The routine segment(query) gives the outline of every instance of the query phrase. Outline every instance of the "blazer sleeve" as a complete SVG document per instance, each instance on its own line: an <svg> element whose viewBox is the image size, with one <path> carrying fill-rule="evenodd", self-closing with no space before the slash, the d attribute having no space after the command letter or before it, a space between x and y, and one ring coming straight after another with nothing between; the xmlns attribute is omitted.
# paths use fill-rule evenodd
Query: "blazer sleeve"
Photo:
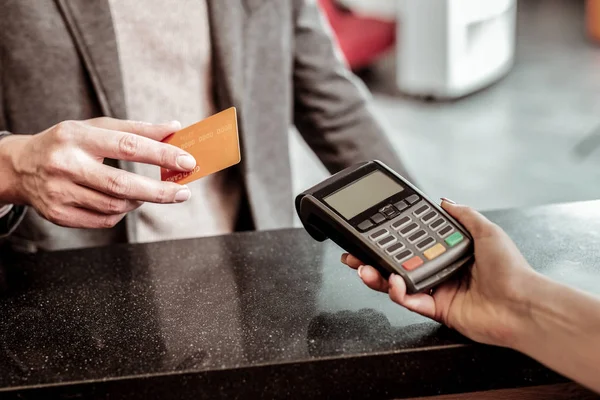
<svg viewBox="0 0 600 400"><path fill-rule="evenodd" d="M26 212L26 207L22 206L15 206L17 205L11 207L10 211L5 215L0 218L0 242L7 238L18 226L22 221ZM0 146L2 146L2 139L10 134L10 133L6 131L7 125L6 116L4 106L4 97L3 80L4 76L2 62L3 54L0 48ZM0 208L6 205L0 204Z"/></svg>
<svg viewBox="0 0 600 400"><path fill-rule="evenodd" d="M362 83L347 67L333 37L328 25L315 0L294 0L295 35L293 80L294 84L294 122L300 134L330 172L334 173L357 162L375 159L382 161L402 175L409 179L408 172L397 156L385 134L385 129L381 121L377 119L372 110L370 93Z"/></svg>

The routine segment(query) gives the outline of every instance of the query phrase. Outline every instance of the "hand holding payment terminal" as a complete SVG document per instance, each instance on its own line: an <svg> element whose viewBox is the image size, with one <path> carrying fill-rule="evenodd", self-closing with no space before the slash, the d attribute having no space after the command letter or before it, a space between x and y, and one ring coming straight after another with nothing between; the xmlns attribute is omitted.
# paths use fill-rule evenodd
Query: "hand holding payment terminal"
<svg viewBox="0 0 600 400"><path fill-rule="evenodd" d="M414 186L379 161L370 161L347 168L296 197L296 209L305 228L314 239L324 242L328 237L345 250L357 257L363 262L373 266L387 279L392 272L404 277L408 293L422 292L440 284L463 266L469 263L473 256L473 241L467 230L451 217L439 206L430 200Z"/></svg>

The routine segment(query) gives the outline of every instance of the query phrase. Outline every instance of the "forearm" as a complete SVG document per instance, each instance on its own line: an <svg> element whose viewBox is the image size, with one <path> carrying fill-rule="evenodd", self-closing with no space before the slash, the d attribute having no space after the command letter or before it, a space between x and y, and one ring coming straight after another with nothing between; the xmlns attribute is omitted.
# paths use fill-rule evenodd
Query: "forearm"
<svg viewBox="0 0 600 400"><path fill-rule="evenodd" d="M527 313L522 314L519 338L515 344L515 349L528 355L561 374L600 393L600 316L600 299L552 281L540 275L536 275L530 283L527 298Z"/></svg>

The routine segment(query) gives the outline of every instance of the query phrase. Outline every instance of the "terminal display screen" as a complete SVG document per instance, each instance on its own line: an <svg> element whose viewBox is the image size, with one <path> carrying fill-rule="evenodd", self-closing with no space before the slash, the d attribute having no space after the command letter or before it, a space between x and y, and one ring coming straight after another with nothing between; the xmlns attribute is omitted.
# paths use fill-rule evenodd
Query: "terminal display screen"
<svg viewBox="0 0 600 400"><path fill-rule="evenodd" d="M379 203L403 191L405 188L396 182L383 172L376 171L346 186L334 193L324 198L325 202L336 211L345 218L349 220Z"/></svg>

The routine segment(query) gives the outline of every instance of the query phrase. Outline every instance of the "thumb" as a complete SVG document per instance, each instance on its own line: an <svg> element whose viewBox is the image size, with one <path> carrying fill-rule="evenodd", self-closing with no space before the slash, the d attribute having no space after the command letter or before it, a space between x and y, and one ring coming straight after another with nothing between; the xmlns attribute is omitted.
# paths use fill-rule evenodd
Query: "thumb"
<svg viewBox="0 0 600 400"><path fill-rule="evenodd" d="M493 232L495 225L481 214L470 207L456 204L446 199L442 199L441 207L466 228L473 237L475 239L481 238L489 235Z"/></svg>

